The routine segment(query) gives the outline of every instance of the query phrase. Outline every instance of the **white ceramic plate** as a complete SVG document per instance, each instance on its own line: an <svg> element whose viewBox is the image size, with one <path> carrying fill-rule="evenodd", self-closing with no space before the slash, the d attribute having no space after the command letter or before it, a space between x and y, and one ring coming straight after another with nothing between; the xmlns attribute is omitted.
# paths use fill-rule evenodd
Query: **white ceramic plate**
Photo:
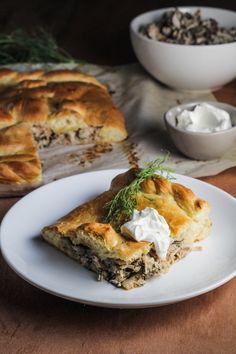
<svg viewBox="0 0 236 354"><path fill-rule="evenodd" d="M75 207L107 189L113 177L125 170L107 170L77 175L62 179L42 187L30 193L13 206L4 218L1 227L1 247L4 258L13 270L30 283L52 294L83 303L107 307L130 308L135 308L165 305L183 300L202 294L215 288L228 281L236 275L236 242L235 231L236 199L221 190L203 182L184 176L176 175L177 181L189 187L198 195L208 200L212 207L212 215L213 227L210 237L200 243L204 249L199 252L193 252L185 258L171 267L170 271L161 277L148 280L143 287L129 291L121 290L106 282L98 282L94 273L87 270L42 240L39 235L42 227L51 223Z"/></svg>

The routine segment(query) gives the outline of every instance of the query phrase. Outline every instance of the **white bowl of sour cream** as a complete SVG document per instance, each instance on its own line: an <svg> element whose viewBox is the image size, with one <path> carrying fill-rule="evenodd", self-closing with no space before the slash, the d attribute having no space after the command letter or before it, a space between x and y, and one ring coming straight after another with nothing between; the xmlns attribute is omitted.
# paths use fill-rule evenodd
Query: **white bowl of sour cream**
<svg viewBox="0 0 236 354"><path fill-rule="evenodd" d="M193 159L204 160L216 159L222 156L236 144L236 107L224 103L216 102L191 102L191 103L180 105L172 108L164 114L164 118L167 130L173 142L180 152Z"/></svg>

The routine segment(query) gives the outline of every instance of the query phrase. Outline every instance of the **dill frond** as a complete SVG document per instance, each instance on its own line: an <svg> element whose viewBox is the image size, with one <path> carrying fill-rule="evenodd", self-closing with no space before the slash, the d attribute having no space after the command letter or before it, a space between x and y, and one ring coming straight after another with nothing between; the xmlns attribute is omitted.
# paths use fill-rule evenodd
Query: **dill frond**
<svg viewBox="0 0 236 354"><path fill-rule="evenodd" d="M35 63L40 63L44 62L49 63L77 63L81 61L75 59L68 53L58 45L55 39L52 35L41 28L37 28L33 33L29 33L22 29L17 29L9 33L0 33L0 65L26 62Z"/></svg>
<svg viewBox="0 0 236 354"><path fill-rule="evenodd" d="M169 155L166 156L159 158L147 164L145 168L140 169L137 173L135 179L131 183L120 190L110 202L106 203L104 207L107 209L107 214L103 217L102 222L107 223L111 223L118 231L122 224L130 219L136 206L136 194L140 191L140 187L143 181L152 177L153 177L156 172L164 178L168 179L172 179L171 173L175 171L162 165L168 159Z"/></svg>

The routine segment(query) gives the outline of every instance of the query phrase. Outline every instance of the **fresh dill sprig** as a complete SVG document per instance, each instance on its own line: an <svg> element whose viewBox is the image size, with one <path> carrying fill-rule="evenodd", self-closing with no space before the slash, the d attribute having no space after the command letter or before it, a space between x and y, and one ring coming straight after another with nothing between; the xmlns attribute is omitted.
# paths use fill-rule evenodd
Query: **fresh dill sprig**
<svg viewBox="0 0 236 354"><path fill-rule="evenodd" d="M162 165L168 159L169 155L162 157L157 159L147 164L145 168L139 170L136 175L135 179L127 186L119 190L119 191L111 201L105 204L105 208L108 210L102 221L105 223L111 223L115 228L119 230L119 228L122 224L130 219L136 206L136 196L140 189L141 183L145 180L151 178L157 172L161 176L167 179L171 179L171 172L175 172L171 169Z"/></svg>
<svg viewBox="0 0 236 354"><path fill-rule="evenodd" d="M75 59L68 53L63 49L59 47L55 39L52 35L41 28L37 28L33 33L29 33L22 29L17 29L9 33L0 33L0 65L26 62L35 63L40 63L44 62L51 63L77 63L81 61Z"/></svg>

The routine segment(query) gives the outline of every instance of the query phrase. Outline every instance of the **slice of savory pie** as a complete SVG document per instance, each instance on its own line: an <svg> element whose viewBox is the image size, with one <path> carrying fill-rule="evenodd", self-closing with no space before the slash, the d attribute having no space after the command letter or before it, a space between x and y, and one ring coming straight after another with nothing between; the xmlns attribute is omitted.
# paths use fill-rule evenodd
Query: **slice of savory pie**
<svg viewBox="0 0 236 354"><path fill-rule="evenodd" d="M25 123L20 123L0 130L0 183L9 184L30 184L36 185L42 180L41 165L37 151L37 147L33 138L31 129L29 125Z"/></svg>
<svg viewBox="0 0 236 354"><path fill-rule="evenodd" d="M80 206L52 225L45 227L42 231L42 237L48 242L89 269L97 273L99 279L105 279L118 287L129 289L140 286L150 277L167 272L171 264L180 259L190 252L195 241L201 240L208 235L211 225L209 214L209 204L204 200L199 198L189 189L180 184L171 182L159 175L147 173L147 169L140 170L132 169L127 172L118 176L112 181L110 190L105 192L96 198ZM148 208L153 208L164 218L169 227L171 240L165 259L159 257L152 242L142 241L138 242L125 236L121 231L120 225L131 218L127 205L135 207L139 211ZM123 196L127 196L130 203L126 204Z"/></svg>
<svg viewBox="0 0 236 354"><path fill-rule="evenodd" d="M116 108L106 87L92 76L83 74L74 70L61 70L46 72L39 70L28 72L19 72L8 69L0 69L0 129L21 122L26 122L31 125L34 137L37 143L40 148L49 146L54 144L91 143L118 142L124 140L127 136L123 114Z"/></svg>

